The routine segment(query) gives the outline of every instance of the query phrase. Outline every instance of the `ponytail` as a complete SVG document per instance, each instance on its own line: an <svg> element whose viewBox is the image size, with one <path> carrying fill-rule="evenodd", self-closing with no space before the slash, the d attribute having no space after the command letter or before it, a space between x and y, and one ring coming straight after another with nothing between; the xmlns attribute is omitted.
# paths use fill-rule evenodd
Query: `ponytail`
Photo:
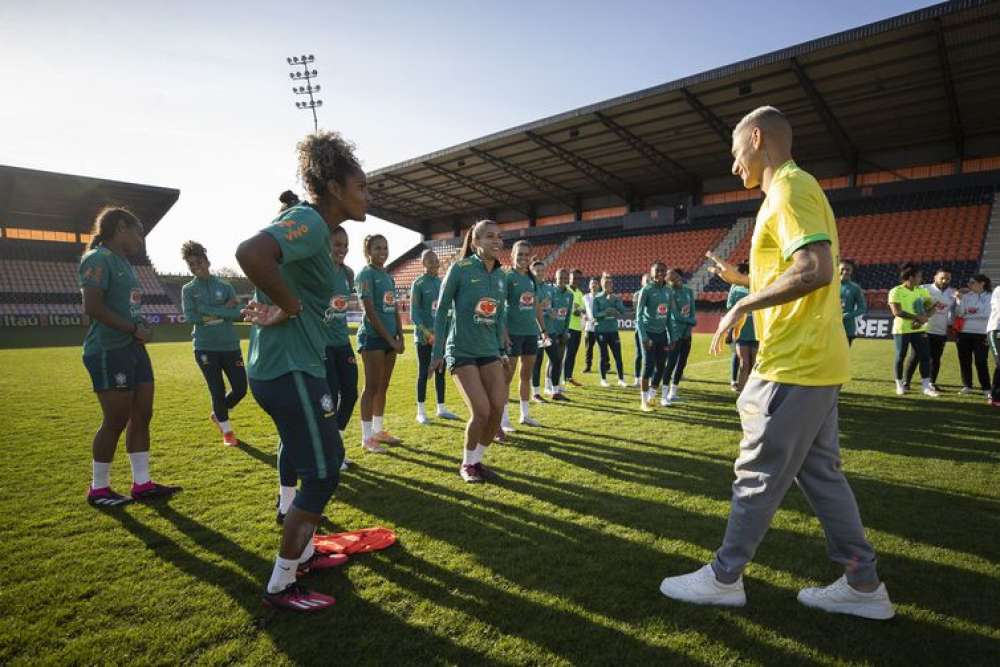
<svg viewBox="0 0 1000 667"><path fill-rule="evenodd" d="M95 249L114 236L122 225L133 227L140 225L139 219L130 211L124 207L108 206L99 211L95 219L91 232L92 237L87 250Z"/></svg>

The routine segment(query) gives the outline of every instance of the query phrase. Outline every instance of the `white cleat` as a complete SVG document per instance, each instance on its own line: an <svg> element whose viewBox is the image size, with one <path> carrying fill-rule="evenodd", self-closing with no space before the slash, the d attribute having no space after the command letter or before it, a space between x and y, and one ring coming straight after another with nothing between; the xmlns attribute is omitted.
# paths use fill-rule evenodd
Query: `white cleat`
<svg viewBox="0 0 1000 667"><path fill-rule="evenodd" d="M501 430L507 433L512 433L516 431L516 430L512 423L508 419L508 421L501 423Z"/></svg>
<svg viewBox="0 0 1000 667"><path fill-rule="evenodd" d="M518 422L523 425L534 427L541 427L541 423L529 416L522 416Z"/></svg>
<svg viewBox="0 0 1000 667"><path fill-rule="evenodd" d="M601 378L600 383L599 383L601 387L606 388L610 386L606 379Z"/></svg>
<svg viewBox="0 0 1000 667"><path fill-rule="evenodd" d="M906 389L902 381L897 380L895 390L896 395L903 395L906 393Z"/></svg>
<svg viewBox="0 0 1000 667"><path fill-rule="evenodd" d="M958 393L964 395L966 395L974 393L974 391L972 387L967 386L963 386L959 391Z"/></svg>
<svg viewBox="0 0 1000 667"><path fill-rule="evenodd" d="M460 418L455 414L446 408L437 410L437 417L444 419L451 420L457 420Z"/></svg>
<svg viewBox="0 0 1000 667"><path fill-rule="evenodd" d="M668 395L662 395L660 399L660 407L671 407L672 403Z"/></svg>
<svg viewBox="0 0 1000 667"><path fill-rule="evenodd" d="M426 425L430 423L430 420L426 414L417 414L416 420L419 424Z"/></svg>
<svg viewBox="0 0 1000 667"><path fill-rule="evenodd" d="M660 591L664 596L674 599L695 604L737 607L745 606L746 600L742 576L734 584L724 584L718 581L710 565L706 565L697 571L684 575L666 578L661 582Z"/></svg>
<svg viewBox="0 0 1000 667"><path fill-rule="evenodd" d="M618 382L618 386L621 387L627 387L628 385L624 379L623 378L619 378Z"/></svg>
<svg viewBox="0 0 1000 667"><path fill-rule="evenodd" d="M880 583L877 589L871 592L861 592L848 585L845 575L830 585L822 588L817 587L801 589L797 597L803 605L833 613L847 614L875 620L887 620L894 617L895 612L884 583Z"/></svg>
<svg viewBox="0 0 1000 667"><path fill-rule="evenodd" d="M940 393L932 386L927 386L922 389L922 393L927 396L932 397L939 397Z"/></svg>

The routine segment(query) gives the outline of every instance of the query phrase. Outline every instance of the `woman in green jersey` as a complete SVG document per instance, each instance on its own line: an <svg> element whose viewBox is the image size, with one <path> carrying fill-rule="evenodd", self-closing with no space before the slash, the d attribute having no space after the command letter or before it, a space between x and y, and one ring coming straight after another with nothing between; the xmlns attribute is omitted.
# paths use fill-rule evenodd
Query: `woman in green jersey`
<svg viewBox="0 0 1000 667"><path fill-rule="evenodd" d="M615 362L619 386L625 386L619 329L619 318L624 317L624 305L621 298L613 292L613 280L609 272L603 272L600 281L602 291L595 295L593 302L592 309L596 322L597 341L600 348L600 386L605 387L609 386L605 376L610 369L609 351Z"/></svg>
<svg viewBox="0 0 1000 667"><path fill-rule="evenodd" d="M509 386L513 379L517 360L520 359L519 399L520 407L520 423L529 426L541 425L529 415L532 384L532 375L538 350L538 337L543 327L541 309L536 293L539 286L534 276L529 269L532 247L529 241L519 240L512 246L512 265L506 276L506 329L509 340L508 351L511 361L507 366L506 382Z"/></svg>

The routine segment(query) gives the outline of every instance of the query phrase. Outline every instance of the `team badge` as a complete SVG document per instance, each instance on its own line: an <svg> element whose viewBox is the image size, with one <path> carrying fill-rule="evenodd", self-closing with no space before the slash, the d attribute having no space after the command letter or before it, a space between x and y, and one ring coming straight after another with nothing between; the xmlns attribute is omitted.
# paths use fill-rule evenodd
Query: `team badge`
<svg viewBox="0 0 1000 667"><path fill-rule="evenodd" d="M474 310L477 322L483 322L488 324L492 324L497 311L497 301L489 297L482 297L475 306Z"/></svg>
<svg viewBox="0 0 1000 667"><path fill-rule="evenodd" d="M393 291L388 291L384 293L383 300L384 306L391 307L395 305L395 297Z"/></svg>
<svg viewBox="0 0 1000 667"><path fill-rule="evenodd" d="M345 311L348 306L348 300L346 296L342 295L334 295L330 301L330 306L333 310L338 311Z"/></svg>
<svg viewBox="0 0 1000 667"><path fill-rule="evenodd" d="M520 296L519 302L522 307L530 307L534 305L534 293L530 291L524 291Z"/></svg>
<svg viewBox="0 0 1000 667"><path fill-rule="evenodd" d="M324 394L320 400L320 404L323 411L328 414L334 412L334 405L333 400L330 394Z"/></svg>
<svg viewBox="0 0 1000 667"><path fill-rule="evenodd" d="M130 292L129 301L131 305L141 305L142 295L140 288L133 288Z"/></svg>
<svg viewBox="0 0 1000 667"><path fill-rule="evenodd" d="M657 313L660 315L666 315L668 311L668 309L667 304L662 303L657 306Z"/></svg>
<svg viewBox="0 0 1000 667"><path fill-rule="evenodd" d="M690 314L690 305L686 304L681 308L682 315L687 316Z"/></svg>
<svg viewBox="0 0 1000 667"><path fill-rule="evenodd" d="M558 309L557 310L557 317L560 318L565 318L567 314L568 310L567 308L563 307Z"/></svg>
<svg viewBox="0 0 1000 667"><path fill-rule="evenodd" d="M223 297L223 292L220 290L216 290L215 294L216 298L217 299L221 300Z"/></svg>

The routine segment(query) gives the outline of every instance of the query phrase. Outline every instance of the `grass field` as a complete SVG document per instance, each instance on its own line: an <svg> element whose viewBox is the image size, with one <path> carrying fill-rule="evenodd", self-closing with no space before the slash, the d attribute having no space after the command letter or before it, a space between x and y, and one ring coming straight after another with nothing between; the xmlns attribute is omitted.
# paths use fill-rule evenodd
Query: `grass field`
<svg viewBox="0 0 1000 667"><path fill-rule="evenodd" d="M312 586L339 599L333 610L310 618L266 611L259 600L278 542L273 509L276 487L274 428L250 396L232 415L243 446L225 450L209 420L209 399L186 342L151 345L157 383L153 438L153 476L186 489L168 502L99 513L83 502L89 475L89 444L99 416L76 346L0 351L0 388L5 436L0 481L0 574L0 664L657 664L995 664L1000 653L1000 415L977 398L956 395L955 348L948 346L942 383L952 390L942 399L891 396L889 342L859 340L852 351L855 377L841 396L843 458L898 615L884 624L803 609L794 598L800 586L828 583L840 574L826 558L822 532L800 492L791 490L745 579L749 603L742 611L692 607L664 599L657 590L662 576L687 572L708 560L724 532L739 425L728 383L728 361L707 358L707 337L697 339L681 404L646 415L639 413L636 389L599 389L596 374L580 376L589 386L571 391L572 403L534 408L546 428L519 431L487 456L504 481L489 485L464 485L457 475L462 424L448 422L422 427L413 422L415 356L411 349L400 362L389 400L387 426L406 441L385 457L362 456L356 419L349 428L348 449L355 462L327 510L328 531L382 525L398 531L399 544L308 580ZM111 478L120 491L129 485L128 461L120 449ZM449 405L466 414L449 380ZM630 359L632 337L622 335Z"/></svg>

